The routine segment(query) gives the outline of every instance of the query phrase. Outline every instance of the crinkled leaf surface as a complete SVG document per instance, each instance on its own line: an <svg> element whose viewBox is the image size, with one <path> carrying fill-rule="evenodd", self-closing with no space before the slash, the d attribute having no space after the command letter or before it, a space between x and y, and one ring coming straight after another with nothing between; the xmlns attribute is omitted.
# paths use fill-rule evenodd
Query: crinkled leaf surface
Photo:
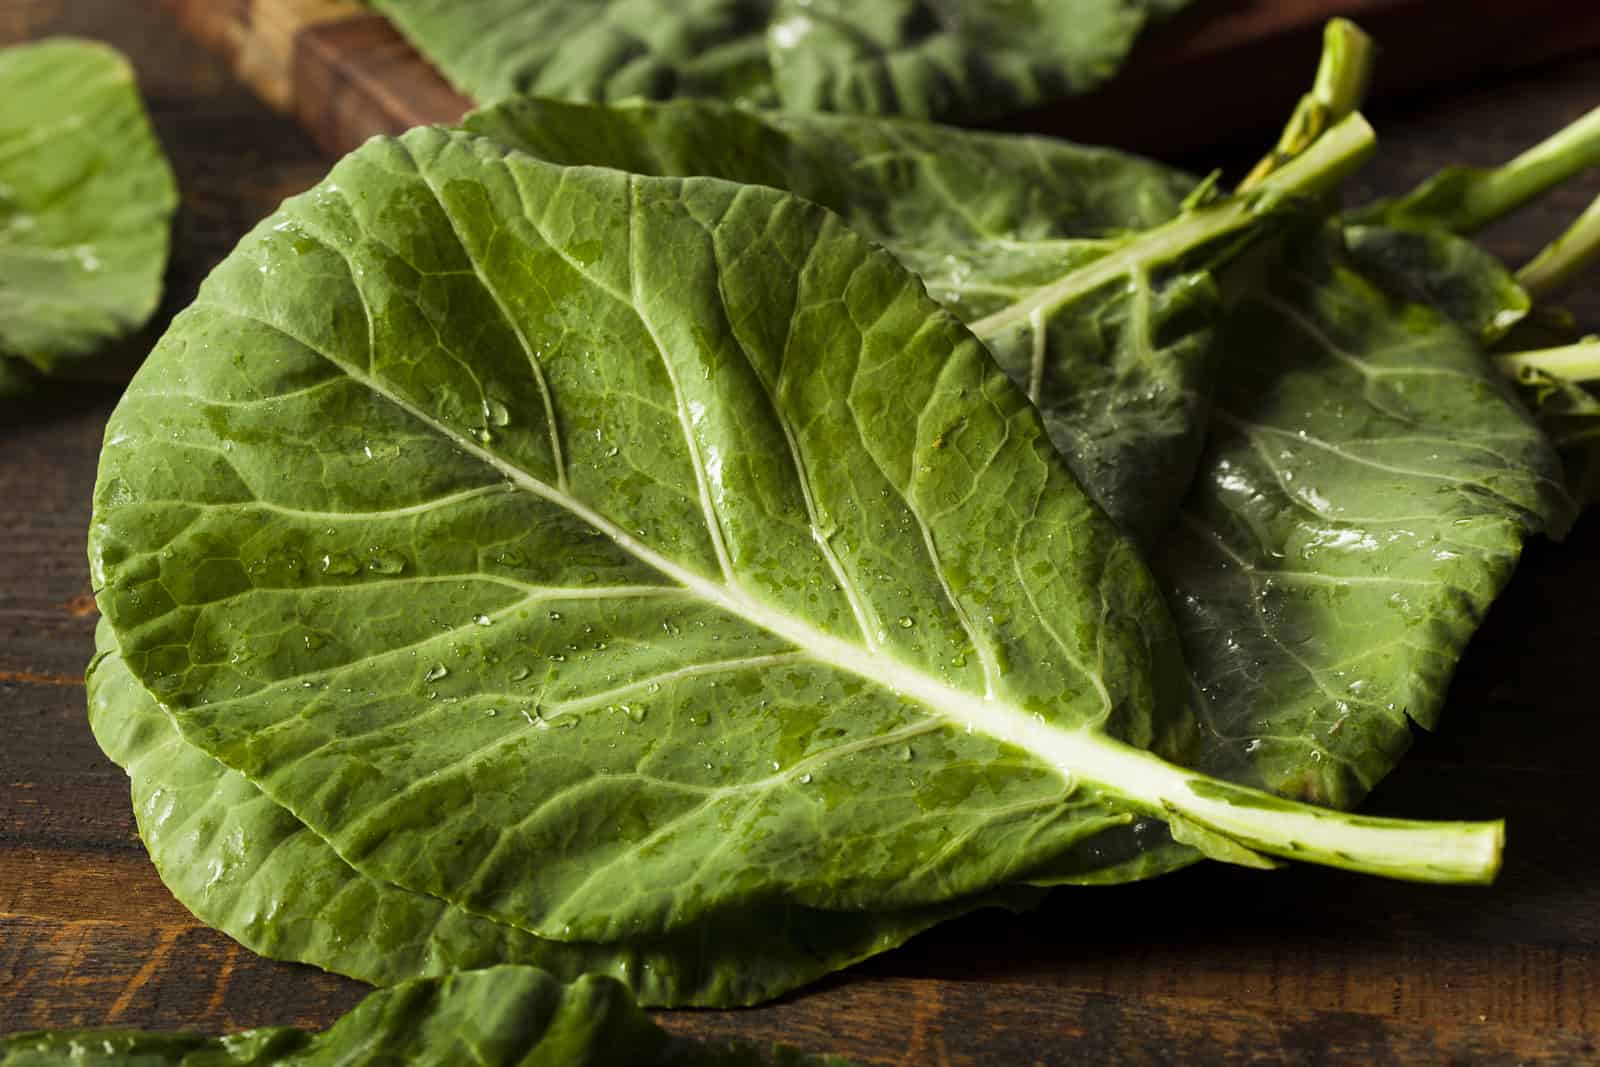
<svg viewBox="0 0 1600 1067"><path fill-rule="evenodd" d="M1354 265L1335 229L1305 239L1269 272L1271 283L1251 291L1228 324L1211 443L1181 517L1155 560L1170 595L1210 734L1200 765L1221 775L1332 806L1353 806L1410 744L1410 723L1433 727L1458 656L1512 571L1524 540L1535 532L1561 533L1571 518L1558 460L1466 329L1407 292L1379 286ZM1441 254L1411 258L1401 271L1424 291L1439 291L1422 266L1443 263L1447 281L1460 279L1460 261L1478 278L1473 262ZM1384 236L1367 231L1356 234L1359 253L1414 246L1417 235Z"/></svg>
<svg viewBox="0 0 1600 1067"><path fill-rule="evenodd" d="M707 176L786 189L831 208L918 273L932 296L972 327L1002 366L1041 408L1053 442L1094 498L1137 540L1148 544L1171 517L1203 445L1205 401L1212 372L1211 328L1222 311L1207 269L1215 241L1167 244L1139 239L1178 217L1196 179L1134 156L1042 138L976 133L903 120L778 113L760 114L704 101L604 107L519 98L470 116L466 128L555 163L608 166L651 176Z"/></svg>
<svg viewBox="0 0 1600 1067"><path fill-rule="evenodd" d="M194 914L265 956L309 962L381 985L507 963L530 964L568 982L588 974L606 974L626 984L641 1003L660 1006L745 1004L765 1000L900 943L920 930L979 905L961 902L911 913L816 912L790 906L715 916L696 928L660 940L605 945L552 941L361 874L344 862L331 847L243 777L182 740L166 715L125 669L107 622L96 630L101 652L88 673L90 721L102 749L129 773L140 834L167 886ZM981 903L1021 908L1035 903L1042 892L1018 886Z"/></svg>
<svg viewBox="0 0 1600 1067"><path fill-rule="evenodd" d="M1184 6L1183 0L1026 0L997 4L974 0L890 0L869 4L832 0L484 0L467 5L443 0L372 0L451 81L483 104L523 94L587 101L704 96L795 111L823 110L953 119L999 115L1091 89L1113 76L1146 26Z"/></svg>
<svg viewBox="0 0 1600 1067"><path fill-rule="evenodd" d="M176 204L175 182L146 117L129 63L109 47L84 41L55 40L0 49L0 395L21 390L32 378L31 370L48 372L68 361L91 355L108 340L141 326L157 306L168 247L170 219Z"/></svg>
<svg viewBox="0 0 1600 1067"><path fill-rule="evenodd" d="M1032 408L970 335L929 300L913 276L818 207L768 189L547 165L466 135L426 130L366 147L257 230L213 276L137 377L108 430L90 550L103 604L133 675L166 705L186 738L252 780L367 874L562 940L636 938L776 897L819 908L898 908L948 900L1008 882L1131 815L1092 775L1108 759L1143 810L1159 811L1189 783L1140 749L1175 754L1189 735L1174 637L1154 583L1133 551L1060 465Z"/></svg>
<svg viewBox="0 0 1600 1067"><path fill-rule="evenodd" d="M616 980L590 975L567 986L536 968L506 966L411 982L371 994L327 1031L315 1035L292 1029L262 1029L219 1038L106 1031L23 1034L0 1040L0 1064L4 1067L48 1067L54 1064L150 1065L175 1064L184 1067L330 1067L334 1065L434 1065L452 1067L468 1062L489 1067L769 1067L850 1067L846 1060L780 1048L768 1053L751 1047L703 1045L667 1034L646 1017Z"/></svg>

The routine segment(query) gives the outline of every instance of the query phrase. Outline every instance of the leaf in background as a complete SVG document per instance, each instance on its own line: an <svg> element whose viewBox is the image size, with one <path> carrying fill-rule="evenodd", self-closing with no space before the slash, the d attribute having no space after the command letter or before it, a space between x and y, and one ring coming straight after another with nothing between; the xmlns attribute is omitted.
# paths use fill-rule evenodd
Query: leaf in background
<svg viewBox="0 0 1600 1067"><path fill-rule="evenodd" d="M566 985L536 968L505 966L416 981L372 993L325 1032L315 1034L286 1028L265 1028L214 1039L188 1034L143 1034L127 1031L72 1031L20 1034L0 1039L0 1067L47 1067L54 1064L206 1064L253 1067L277 1064L323 1067L360 1062L451 1067L468 1062L486 1067L571 1067L575 1065L630 1067L850 1067L849 1062L834 1056L811 1056L783 1046L767 1052L750 1046L702 1044L666 1033L641 1011L617 981L592 975Z"/></svg>
<svg viewBox="0 0 1600 1067"><path fill-rule="evenodd" d="M1004 114L1087 91L1109 80L1121 66L1141 33L1158 17L1172 12L1174 0L1012 0L1005 3L965 0L888 0L867 4L850 0L778 0L768 42L778 102L783 109L959 119Z"/></svg>
<svg viewBox="0 0 1600 1067"><path fill-rule="evenodd" d="M0 395L22 391L36 375L92 354L110 340L140 327L156 309L167 255L170 219L176 204L175 184L140 101L131 68L118 53L100 44L64 39L0 49Z"/></svg>
<svg viewBox="0 0 1600 1067"><path fill-rule="evenodd" d="M1002 114L1094 88L1116 73L1143 28L1184 6L1183 0L1029 0L1000 4L969 0L896 0L868 5L828 0L485 0L468 5L443 0L372 0L453 84L483 104L522 94L585 101L702 96L793 111L831 110L960 120Z"/></svg>
<svg viewBox="0 0 1600 1067"><path fill-rule="evenodd" d="M1144 564L1061 466L1033 409L972 336L929 299L914 276L820 208L772 189L551 166L469 135L424 130L364 147L255 231L215 273L136 378L108 429L90 544L99 598L132 673L173 715L185 738L243 774L366 873L560 940L639 939L736 908L789 900L808 907L877 910L944 902L1013 881L1137 814L1180 817L1241 847L1409 878L1481 881L1498 865L1499 827L1354 820L1195 776L1157 757L1183 755L1192 732L1170 620Z"/></svg>
<svg viewBox="0 0 1600 1067"><path fill-rule="evenodd" d="M1261 195L1188 206L1197 184L1190 176L1126 154L1041 138L975 133L916 122L819 115L757 114L709 102L599 107L531 99L510 101L467 117L465 128L554 163L598 165L664 177L702 175L786 189L833 209L920 275L933 297L968 324L1009 374L1041 408L1051 439L1094 498L1137 542L1149 544L1174 513L1201 450L1212 367L1210 330L1222 311L1209 270L1294 212L1293 197L1329 187L1366 154L1365 128L1347 128L1264 183Z"/></svg>
<svg viewBox="0 0 1600 1067"><path fill-rule="evenodd" d="M1409 746L1411 721L1432 729L1457 660L1532 533L1561 533L1572 516L1557 459L1471 336L1432 308L1374 285L1346 260L1336 230L1311 235L1283 261L1272 265L1228 322L1211 445L1179 522L1156 556L1156 567L1168 589L1212 739L1198 765L1210 772L1323 804L1352 807ZM1382 236L1358 230L1358 246Z"/></svg>
<svg viewBox="0 0 1600 1067"><path fill-rule="evenodd" d="M165 714L128 673L104 619L96 633L100 652L88 676L90 723L104 752L128 772L141 837L172 894L201 919L264 956L307 962L379 985L505 963L536 965L562 981L602 973L623 982L641 1003L656 1006L731 1006L766 1000L892 947L936 923L981 906L1032 907L1043 891L1017 886L978 902L956 902L913 913L820 912L787 905L716 917L695 928L652 941L605 945L550 941L356 872L324 841L243 778L183 740Z"/></svg>

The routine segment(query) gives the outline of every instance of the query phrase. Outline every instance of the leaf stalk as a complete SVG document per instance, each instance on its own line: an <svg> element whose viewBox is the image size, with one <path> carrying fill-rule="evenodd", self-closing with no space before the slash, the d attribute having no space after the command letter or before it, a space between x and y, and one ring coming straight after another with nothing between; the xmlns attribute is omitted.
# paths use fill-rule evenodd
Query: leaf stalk
<svg viewBox="0 0 1600 1067"><path fill-rule="evenodd" d="M1516 273L1516 279L1531 296L1540 300L1546 299L1567 286L1600 256L1600 197L1597 197L1572 225Z"/></svg>

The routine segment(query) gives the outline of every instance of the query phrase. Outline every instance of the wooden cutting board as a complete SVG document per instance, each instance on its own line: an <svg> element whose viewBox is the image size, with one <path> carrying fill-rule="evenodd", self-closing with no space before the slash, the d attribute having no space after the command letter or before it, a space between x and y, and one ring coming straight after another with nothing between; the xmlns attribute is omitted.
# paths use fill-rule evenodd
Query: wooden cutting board
<svg viewBox="0 0 1600 1067"><path fill-rule="evenodd" d="M1172 157L1248 135L1268 133L1286 116L1314 70L1322 25L1335 14L1354 18L1376 37L1383 49L1375 96L1391 98L1431 87L1537 63L1564 54L1600 47L1600 3L1586 0L1398 0L1200 0L1185 15L1147 37L1117 81L1095 93L1007 120L1006 128L1030 129ZM471 106L378 15L350 0L164 0L190 32L224 56L235 71L274 107L296 116L326 150L341 155L371 136L427 123L453 121Z"/></svg>

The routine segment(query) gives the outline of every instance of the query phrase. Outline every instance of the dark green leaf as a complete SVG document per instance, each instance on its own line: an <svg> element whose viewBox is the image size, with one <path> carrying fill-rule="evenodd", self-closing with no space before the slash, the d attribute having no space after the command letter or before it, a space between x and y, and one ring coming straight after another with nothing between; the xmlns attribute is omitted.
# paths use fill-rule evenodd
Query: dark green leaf
<svg viewBox="0 0 1600 1067"><path fill-rule="evenodd" d="M482 104L521 94L584 101L704 96L795 111L823 110L958 119L1002 114L1094 88L1115 74L1144 27L1184 6L1185 0L1015 0L1001 5L974 0L888 0L870 5L833 0L486 0L468 5L442 0L372 0L451 81Z"/></svg>
<svg viewBox="0 0 1600 1067"><path fill-rule="evenodd" d="M1156 558L1168 588L1211 738L1198 765L1217 774L1323 804L1351 807L1395 763L1410 741L1410 723L1433 727L1456 662L1489 605L1509 578L1525 538L1536 532L1561 533L1572 516L1556 457L1469 333L1432 308L1376 286L1347 260L1336 230L1310 236L1270 271L1271 282L1248 293L1227 327L1213 438L1180 521ZM1416 237L1357 231L1360 247L1409 245Z"/></svg>

